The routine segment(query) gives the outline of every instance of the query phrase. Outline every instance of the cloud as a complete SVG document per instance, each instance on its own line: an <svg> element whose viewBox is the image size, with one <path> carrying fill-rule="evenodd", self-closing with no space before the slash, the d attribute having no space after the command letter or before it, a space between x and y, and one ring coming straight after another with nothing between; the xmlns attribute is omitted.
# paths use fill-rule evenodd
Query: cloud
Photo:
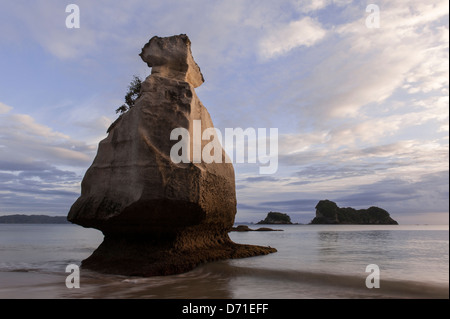
<svg viewBox="0 0 450 319"><path fill-rule="evenodd" d="M46 126L38 123L29 115L23 114L7 113L0 116L0 145L2 145L0 152L2 160L14 163L37 161L49 162L54 164L83 167L89 164L93 155L94 147L72 139L63 133L57 132Z"/></svg>
<svg viewBox="0 0 450 319"><path fill-rule="evenodd" d="M299 12L306 13L310 13L319 10L321 10L332 4L339 6L349 5L352 1L353 0L297 0L296 2L295 0L296 7Z"/></svg>
<svg viewBox="0 0 450 319"><path fill-rule="evenodd" d="M0 214L23 213L27 213L66 214L70 206L79 195L79 189L81 176L75 172L59 169L48 163L39 161L11 163L0 160Z"/></svg>
<svg viewBox="0 0 450 319"><path fill-rule="evenodd" d="M292 21L286 25L271 26L260 42L260 54L263 59L270 59L287 53L295 48L302 46L310 47L324 38L326 34L326 30L322 28L319 22L309 17L305 17L296 21Z"/></svg>
<svg viewBox="0 0 450 319"><path fill-rule="evenodd" d="M360 119L367 114L374 114L378 110L386 109L389 99L402 95L403 100L408 99L408 93L431 93L448 95L448 42L447 38L448 28L440 19L448 13L448 7L441 1L427 7L416 2L407 5L388 2L379 4L382 23L379 29L368 29L365 25L365 14L363 7L360 12L348 9L354 19L343 24L336 25L327 32L327 41L320 42L314 48L314 56L306 56L312 65L305 65L305 77L298 77L298 72L284 73L284 95L290 97L290 111L307 120L309 125L321 126L335 119ZM292 65L302 65L301 54L298 59L292 59ZM308 124L300 120L300 125Z"/></svg>
<svg viewBox="0 0 450 319"><path fill-rule="evenodd" d="M325 0L298 0L296 4L297 4L297 6L298 10L304 13L310 13L308 12L319 10L324 8L332 2L333 1Z"/></svg>
<svg viewBox="0 0 450 319"><path fill-rule="evenodd" d="M6 4L4 10L9 12L10 15L14 16L16 20L14 24L21 23L19 30L18 39L24 39L24 33L29 35L50 53L61 59L71 59L79 56L83 51L91 49L95 43L91 32L88 32L87 28L82 29L67 29L65 25L65 20L68 13L65 12L66 4L56 1L50 1L35 3L24 3L18 2ZM78 33L73 31L79 31Z"/></svg>
<svg viewBox="0 0 450 319"><path fill-rule="evenodd" d="M66 13L66 7L70 2L65 3L57 0L48 0L29 3L19 1L2 4L2 11L8 13L5 17L9 23L8 28L12 29L14 37L7 35L0 35L3 38L18 45L26 46L32 44L23 40L27 39L41 46L44 50L58 59L70 61L76 60L91 64L99 54L106 54L108 60L114 59L120 51L120 56L134 46L126 45L132 43L142 45L139 42L141 34L137 32L129 33L130 27L135 27L137 22L141 21L147 25L147 29L142 26L135 28L147 33L149 28L153 29L148 19L142 19L144 15L154 16L161 6L157 1L130 1L126 3L118 2L80 0L76 2L80 10L80 28L68 29L65 22L70 13ZM111 53L112 48L116 49L115 53Z"/></svg>
<svg viewBox="0 0 450 319"><path fill-rule="evenodd" d="M336 200L344 205L354 205L359 207L373 205L383 207L390 211L400 214L422 213L424 205L428 212L448 212L449 202L449 187L448 170L429 174L422 174L411 180L408 175L401 178L386 178L378 182L361 186L359 189L345 196L337 197Z"/></svg>
<svg viewBox="0 0 450 319"><path fill-rule="evenodd" d="M49 213L66 213L70 204L79 196L82 173L93 159L95 147L75 140L65 134L55 131L49 127L36 122L34 118L26 114L13 113L10 106L7 113L0 114L0 190L1 214L12 213L34 213L38 212Z"/></svg>
<svg viewBox="0 0 450 319"><path fill-rule="evenodd" d="M266 201L261 203L262 206L269 207L273 207L274 210L278 210L288 212L295 211L293 212L306 211L314 211L314 208L317 204L320 199L294 199L296 200L274 201Z"/></svg>
<svg viewBox="0 0 450 319"><path fill-rule="evenodd" d="M26 114L10 114L4 118L10 123L8 124L11 134L34 136L46 138L57 139L68 139L68 136L58 132L53 131L52 129L46 126L36 123L34 119L30 116Z"/></svg>
<svg viewBox="0 0 450 319"><path fill-rule="evenodd" d="M3 114L7 113L13 108L9 106L0 102L0 115Z"/></svg>
<svg viewBox="0 0 450 319"><path fill-rule="evenodd" d="M248 182L252 183L257 182L277 181L278 181L278 179L272 176L252 176L250 177L245 178L245 181Z"/></svg>
<svg viewBox="0 0 450 319"><path fill-rule="evenodd" d="M393 143L361 147L333 148L323 144L321 150L313 150L290 154L280 154L279 160L280 166L284 168L291 167L296 170L286 170L292 175L284 180L287 184L281 187L285 190L297 189L302 192L313 194L345 189L349 191L369 183L375 183L388 178L397 178L401 180L407 175L411 181L416 181L414 176L421 176L426 173L433 174L448 169L448 146L443 145L438 141L405 140Z"/></svg>

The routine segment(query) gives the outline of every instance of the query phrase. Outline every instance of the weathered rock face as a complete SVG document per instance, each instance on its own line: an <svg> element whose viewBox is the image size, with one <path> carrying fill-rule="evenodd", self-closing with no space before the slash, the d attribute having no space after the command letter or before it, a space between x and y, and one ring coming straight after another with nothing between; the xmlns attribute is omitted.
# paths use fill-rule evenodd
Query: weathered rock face
<svg viewBox="0 0 450 319"><path fill-rule="evenodd" d="M191 160L194 147L192 136L194 120L201 120L201 131L214 126L209 114L193 90L204 82L203 77L191 54L189 39L185 34L166 38L153 37L144 47L140 56L152 69L152 74L142 83L140 96L133 107L110 126L108 137L100 142L97 155L82 182L81 196L73 205L68 215L69 221L87 227L91 227L101 230L105 236L104 243L81 265L88 268L110 273L145 276L173 274L189 270L199 263L212 260L253 256L277 251L272 248L235 244L228 238L228 232L233 225L236 209L235 179L233 165L224 161L226 154L222 149L222 163L174 163L170 157L171 148L177 142L170 139L171 131L176 128L185 128L190 134ZM210 141L202 141L202 147Z"/></svg>
<svg viewBox="0 0 450 319"><path fill-rule="evenodd" d="M190 48L190 41L187 36L183 35L165 38L153 37L144 47L140 55L144 62L146 62L148 66L152 68L152 74L161 76L162 77L170 78L189 83L195 88L200 86L205 81L199 67L193 59Z"/></svg>
<svg viewBox="0 0 450 319"><path fill-rule="evenodd" d="M320 200L316 206L316 217L311 222L311 224L390 224L397 225L398 223L390 217L389 213L383 209L373 206L367 209L363 209L357 210L351 207L339 208L335 202L327 200Z"/></svg>

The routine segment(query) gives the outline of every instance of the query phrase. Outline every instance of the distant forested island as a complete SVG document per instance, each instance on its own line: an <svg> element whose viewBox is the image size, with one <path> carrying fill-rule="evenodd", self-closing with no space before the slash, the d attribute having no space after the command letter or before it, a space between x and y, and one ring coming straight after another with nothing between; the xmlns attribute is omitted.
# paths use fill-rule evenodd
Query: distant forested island
<svg viewBox="0 0 450 319"><path fill-rule="evenodd" d="M357 210L351 207L339 208L335 202L328 200L321 200L316 206L316 217L311 222L311 224L372 224L385 225L389 224L394 225L398 225L398 222L391 218L389 213L385 210L381 208L373 206L367 209L361 209Z"/></svg>
<svg viewBox="0 0 450 319"><path fill-rule="evenodd" d="M269 212L264 220L259 221L257 224L292 224L290 217L290 216L284 213L276 212Z"/></svg>
<svg viewBox="0 0 450 319"><path fill-rule="evenodd" d="M36 215L28 215L17 214L11 215L0 216L0 223L7 224L68 224L66 216L58 216Z"/></svg>

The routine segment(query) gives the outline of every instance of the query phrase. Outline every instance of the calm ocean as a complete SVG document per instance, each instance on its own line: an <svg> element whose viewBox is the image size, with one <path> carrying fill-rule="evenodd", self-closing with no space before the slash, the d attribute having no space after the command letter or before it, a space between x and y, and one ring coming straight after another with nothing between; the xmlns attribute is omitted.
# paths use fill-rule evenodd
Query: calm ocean
<svg viewBox="0 0 450 319"><path fill-rule="evenodd" d="M449 298L449 226L414 225L394 226L324 225L292 225L272 226L283 231L275 232L233 232L229 235L235 242L251 244L266 245L277 248L278 252L270 255L204 264L185 274L163 277L144 278L104 275L80 269L80 289L68 289L65 285L67 264L79 264L98 247L103 237L100 232L73 225L46 225L0 224L0 298L251 298L289 299L306 298ZM380 270L380 288L366 288L366 266L370 264L376 264Z"/></svg>

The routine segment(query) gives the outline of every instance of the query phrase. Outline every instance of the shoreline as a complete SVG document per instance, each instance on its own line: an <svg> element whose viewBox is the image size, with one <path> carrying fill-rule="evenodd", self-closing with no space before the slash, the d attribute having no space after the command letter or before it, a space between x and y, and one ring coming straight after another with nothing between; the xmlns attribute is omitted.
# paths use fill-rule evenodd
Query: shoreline
<svg viewBox="0 0 450 319"><path fill-rule="evenodd" d="M82 270L79 289L70 289L65 286L66 274L52 274L34 271L30 272L0 271L0 299L108 299L112 298L129 299L242 299L240 295L234 296L230 289L230 284L235 285L242 281L246 282L250 281L254 284L264 284L271 282L275 291L263 297L267 299L275 299L279 298L276 291L287 284L298 284L299 295L282 299L346 299L350 298L367 299L449 299L448 283L383 280L380 289L368 289L362 286L360 277L330 273L278 270L260 268L234 267L229 268L227 264L221 262L204 265L193 271L178 275L150 277L133 277L101 274L87 270Z"/></svg>

